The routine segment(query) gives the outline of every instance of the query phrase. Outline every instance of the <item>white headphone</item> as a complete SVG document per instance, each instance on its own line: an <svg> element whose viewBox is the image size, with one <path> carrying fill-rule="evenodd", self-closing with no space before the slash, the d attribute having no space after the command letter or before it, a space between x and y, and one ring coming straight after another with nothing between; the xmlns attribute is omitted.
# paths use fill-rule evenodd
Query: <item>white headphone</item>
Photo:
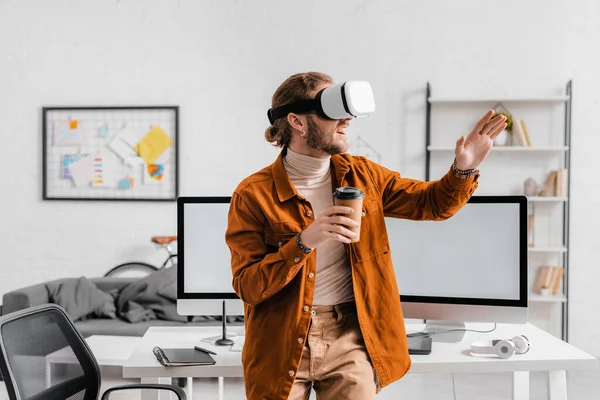
<svg viewBox="0 0 600 400"><path fill-rule="evenodd" d="M518 335L509 340L502 340L480 341L471 344L470 350L472 354L483 355L494 355L504 359L512 357L515 353L520 354L524 354L528 352L530 348L530 343L527 337L523 335Z"/></svg>

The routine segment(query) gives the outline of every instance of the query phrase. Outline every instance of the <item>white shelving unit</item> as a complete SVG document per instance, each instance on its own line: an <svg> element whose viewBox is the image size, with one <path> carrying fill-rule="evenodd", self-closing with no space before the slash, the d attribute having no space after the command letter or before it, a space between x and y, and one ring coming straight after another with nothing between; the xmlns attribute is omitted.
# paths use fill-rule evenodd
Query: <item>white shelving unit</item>
<svg viewBox="0 0 600 400"><path fill-rule="evenodd" d="M566 202L568 201L568 197L547 196L531 196L527 198L529 202L538 203L545 203L562 202Z"/></svg>
<svg viewBox="0 0 600 400"><path fill-rule="evenodd" d="M547 295L535 294L531 294L529 298L529 302L531 303L540 302L545 303L549 302L556 303L564 303L566 302L566 298L564 294L556 295Z"/></svg>
<svg viewBox="0 0 600 400"><path fill-rule="evenodd" d="M530 252L537 253L565 253L567 250L567 248L563 246L564 247L531 247L527 250Z"/></svg>
<svg viewBox="0 0 600 400"><path fill-rule="evenodd" d="M491 97L482 97L480 98L476 97L472 98L466 97L436 97L428 96L428 102L433 104L434 103L479 103L483 102L522 103L545 103L566 102L570 100L570 95L559 96L531 97L509 97L505 98Z"/></svg>
<svg viewBox="0 0 600 400"><path fill-rule="evenodd" d="M491 149L492 152L531 152L535 153L540 152L564 152L569 150L567 146L553 147L533 147L511 146L503 146L499 147L497 146ZM453 152L455 148L449 147L440 147L428 146L428 151L435 152Z"/></svg>
<svg viewBox="0 0 600 400"><path fill-rule="evenodd" d="M495 158L510 157L511 162L516 162L523 157L528 157L532 160L539 160L538 172L545 169L544 162L551 159L561 158L561 168L567 169L567 193L565 197L551 196L527 196L528 207L534 218L534 232L537 221L536 208L558 211L561 216L561 221L556 220L554 216L548 218L548 231L559 231L555 226L562 225L562 240L557 245L558 239L550 240L548 244L535 245L528 248L529 289L539 266L546 265L547 260L561 260L561 264L552 262L551 266L561 266L564 270L561 289L555 295L544 295L531 292L527 295L530 308L540 308L540 315L550 315L545 307L557 307L561 318L547 317L560 325L560 335L564 340L568 340L568 311L569 233L570 157L572 81L568 81L564 95L533 97L447 97L432 96L431 85L427 82L426 107L427 116L426 125L426 169L425 180L430 181L432 157L441 156L446 160L448 153L452 154L455 148L453 144L439 145L432 144L432 105L439 105L440 109L455 112L458 106L463 107L486 105L484 103L497 104L510 104L513 110L523 107L530 112L544 110L551 106L564 105L564 140L560 143L548 143L537 146L519 146L509 145L492 147L491 154L498 154ZM513 183L521 185L529 176L522 176L520 170L504 179L512 179L516 176L523 180ZM485 169L495 169L492 157L487 157ZM562 207L562 212L555 208ZM444 126L437 129L444 130ZM555 128L556 124L549 127ZM556 224L550 229L551 224Z"/></svg>

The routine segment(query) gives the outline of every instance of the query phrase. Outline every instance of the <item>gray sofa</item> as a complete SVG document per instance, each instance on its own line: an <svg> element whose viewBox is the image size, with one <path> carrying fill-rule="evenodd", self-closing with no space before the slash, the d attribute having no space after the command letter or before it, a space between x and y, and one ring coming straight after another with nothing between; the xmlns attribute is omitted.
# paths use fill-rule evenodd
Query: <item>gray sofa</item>
<svg viewBox="0 0 600 400"><path fill-rule="evenodd" d="M151 319L133 323L119 318L97 318L89 315L88 317L74 320L75 325L84 336L99 335L138 336L142 336L150 326L221 326L220 318L210 316L197 318L189 322L160 319ZM7 293L3 295L2 315L30 307L51 302L51 288L73 280L76 278L63 278L18 289ZM89 278L97 288L106 293L120 291L138 280L131 278L102 278ZM243 321L230 321L228 316L228 325L243 325Z"/></svg>

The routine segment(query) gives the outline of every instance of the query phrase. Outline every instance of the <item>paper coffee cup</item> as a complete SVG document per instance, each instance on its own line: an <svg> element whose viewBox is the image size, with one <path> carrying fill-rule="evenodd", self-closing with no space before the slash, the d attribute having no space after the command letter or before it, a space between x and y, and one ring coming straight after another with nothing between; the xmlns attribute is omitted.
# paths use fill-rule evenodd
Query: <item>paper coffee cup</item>
<svg viewBox="0 0 600 400"><path fill-rule="evenodd" d="M350 230L356 233L357 237L351 241L354 242L358 242L360 238L360 228L362 217L362 209L363 199L365 195L364 192L357 188L345 186L347 187L338 187L333 194L334 205L339 206L343 206L353 208L354 212L351 214L340 214L354 220L359 226L356 228L345 226Z"/></svg>

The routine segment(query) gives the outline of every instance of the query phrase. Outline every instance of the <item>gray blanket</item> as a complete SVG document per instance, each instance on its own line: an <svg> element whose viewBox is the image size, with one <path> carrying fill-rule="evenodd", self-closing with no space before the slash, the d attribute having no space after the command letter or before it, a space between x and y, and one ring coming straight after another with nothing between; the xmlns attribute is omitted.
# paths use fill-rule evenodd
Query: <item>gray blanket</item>
<svg viewBox="0 0 600 400"><path fill-rule="evenodd" d="M85 277L80 277L75 279L70 279L50 282L45 285L48 292L48 298L50 302L57 304L64 308L70 317L75 321L88 317L109 318L116 318L116 310L114 301L117 291L105 292L97 288L95 284Z"/></svg>
<svg viewBox="0 0 600 400"><path fill-rule="evenodd" d="M92 318L118 318L131 323L159 319L179 322L221 320L221 316L196 316L192 318L187 316L182 316L177 313L177 266L158 270L143 278L135 281L121 290L115 289L109 292L102 291L95 284L85 277L64 280L57 283L50 283L46 285L50 301L63 307L74 321ZM238 322L243 321L243 316L227 316L228 322Z"/></svg>
<svg viewBox="0 0 600 400"><path fill-rule="evenodd" d="M137 322L158 319L187 322L187 316L182 316L177 313L176 305L177 293L177 268L174 266L169 268L164 268L152 273L146 277L129 285L121 291L116 300L116 309L119 317L129 322Z"/></svg>

